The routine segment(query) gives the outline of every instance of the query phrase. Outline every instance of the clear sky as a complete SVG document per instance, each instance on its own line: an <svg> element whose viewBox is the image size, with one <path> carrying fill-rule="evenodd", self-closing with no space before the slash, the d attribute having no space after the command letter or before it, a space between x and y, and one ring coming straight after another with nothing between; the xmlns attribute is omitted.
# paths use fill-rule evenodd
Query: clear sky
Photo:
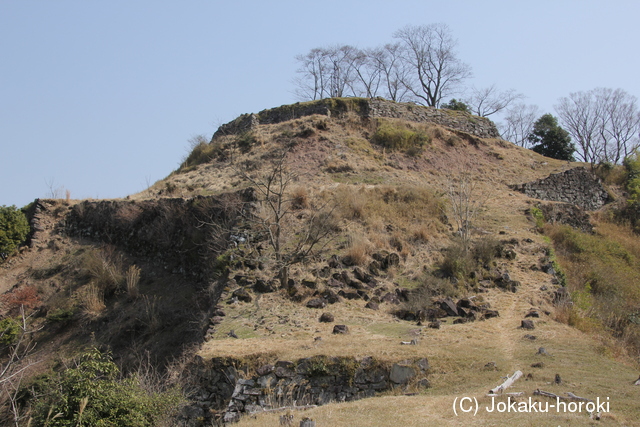
<svg viewBox="0 0 640 427"><path fill-rule="evenodd" d="M501 89L515 89L527 96L526 103L538 105L543 112L551 112L558 99L570 93L599 87L620 88L640 97L639 61L640 27L640 0L541 0L531 1L509 0L324 1L112 0L107 1L65 0L0 0L0 204L22 206L61 187L69 190L72 198L111 198L136 193L176 169L187 150L189 138L202 133L210 137L218 126L240 115L295 102L293 79L297 65L293 57L314 48L338 44L373 47L393 41L392 34L405 25L447 23L457 39L459 57L473 68L474 76L467 84L483 87L495 84Z"/></svg>

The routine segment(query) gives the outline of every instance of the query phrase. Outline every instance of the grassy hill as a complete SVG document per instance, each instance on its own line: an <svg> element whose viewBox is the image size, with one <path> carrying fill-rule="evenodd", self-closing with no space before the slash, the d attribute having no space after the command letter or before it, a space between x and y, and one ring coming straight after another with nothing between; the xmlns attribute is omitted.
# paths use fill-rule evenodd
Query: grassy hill
<svg viewBox="0 0 640 427"><path fill-rule="evenodd" d="M179 376L186 391L200 390L184 367L225 359L237 375L251 379L262 365L322 356L342 357L359 362L372 356L382 367L426 357L429 363L422 384L416 379L363 400L332 403L293 413L296 425L303 416L314 418L318 425L462 424L503 425L590 425L596 422L585 411L541 414L487 412L492 400L485 394L519 369L525 374L507 391L524 392L516 401L556 402L531 393L538 390L610 401L599 423L635 425L640 416L637 401L637 324L629 320L638 303L637 237L611 220L610 207L590 216L596 233L588 236L558 224L545 224L536 201L511 188L579 165L544 157L497 138L485 138L434 123L386 117L366 117L347 108L331 115L315 114L272 123L256 124L243 132L219 134L210 142L200 141L175 172L139 194L112 201L39 200L31 246L2 264L0 274L4 318L15 317L22 303L32 311L40 362L29 369L29 378L61 370L63 362L89 347L109 348L124 373L150 366ZM500 316L453 323L464 316L441 316L443 298L469 299ZM198 418L213 422L227 407L215 408L188 394ZM239 425L275 425L283 411L242 417ZM454 403L465 397L477 398L479 413L454 414ZM523 319L533 310L535 330L521 329ZM607 180L612 195L621 194L620 179ZM347 325L349 334L333 334L335 324ZM611 285L607 269L614 266L620 274ZM333 314L334 322L318 322L324 311ZM558 290L565 283L568 297L559 303ZM584 273L597 264L592 259L603 260L597 271ZM324 299L318 308L311 308L313 299ZM438 317L440 328L428 327Z"/></svg>

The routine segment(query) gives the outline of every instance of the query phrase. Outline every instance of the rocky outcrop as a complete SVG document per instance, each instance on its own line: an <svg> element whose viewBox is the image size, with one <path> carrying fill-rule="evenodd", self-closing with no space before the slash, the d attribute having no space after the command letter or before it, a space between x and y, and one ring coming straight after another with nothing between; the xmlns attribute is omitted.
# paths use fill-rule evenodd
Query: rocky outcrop
<svg viewBox="0 0 640 427"><path fill-rule="evenodd" d="M482 138L500 138L499 133L494 123L486 118L475 116L465 112L421 106L413 103L400 103L378 98L331 98L320 100L293 104L265 110L255 114L244 114L232 121L219 127L212 139L213 140L220 136L238 134L249 131L260 125L278 123L312 115L321 115L331 117L340 117L347 113L354 113L365 119L378 118L396 118L416 122L433 123L467 133Z"/></svg>
<svg viewBox="0 0 640 427"><path fill-rule="evenodd" d="M590 211L597 210L609 201L609 196L602 184L600 179L583 167L578 167L561 173L553 174L546 178L531 182L512 186L514 190L520 191L530 197L545 200L570 203L580 207L585 210Z"/></svg>
<svg viewBox="0 0 640 427"><path fill-rule="evenodd" d="M251 376L247 367L237 369L238 361L220 358L205 362L200 360L191 370L198 383L192 391L194 403L185 409L182 416L187 425L193 426L208 425L210 415L217 412L224 423L236 422L242 415L255 413L277 408L310 405L321 405L332 402L350 401L373 396L377 393L410 383L420 387L429 387L429 382L426 377L429 369L429 361L425 358L388 364L378 361L371 357L360 358L346 357L313 356L295 361L279 361L259 366Z"/></svg>

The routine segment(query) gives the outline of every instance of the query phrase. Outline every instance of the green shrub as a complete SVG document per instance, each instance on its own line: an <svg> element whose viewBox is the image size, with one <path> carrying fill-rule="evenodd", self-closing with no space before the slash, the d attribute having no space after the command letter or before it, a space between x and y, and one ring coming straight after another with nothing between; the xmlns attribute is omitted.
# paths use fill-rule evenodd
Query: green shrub
<svg viewBox="0 0 640 427"><path fill-rule="evenodd" d="M74 316L75 312L74 308L59 308L51 311L47 314L46 318L49 322L58 323L65 323L71 320Z"/></svg>
<svg viewBox="0 0 640 427"><path fill-rule="evenodd" d="M629 194L629 203L638 203L640 200L640 157L636 151L634 154L625 158L623 162L627 175L625 186Z"/></svg>
<svg viewBox="0 0 640 427"><path fill-rule="evenodd" d="M7 318L0 321L0 344L11 345L15 343L20 333L21 329L20 325L15 319Z"/></svg>
<svg viewBox="0 0 640 427"><path fill-rule="evenodd" d="M536 207L532 207L530 210L530 214L534 221L535 221L536 227L540 232L541 232L545 222L544 214L543 214L542 210Z"/></svg>
<svg viewBox="0 0 640 427"><path fill-rule="evenodd" d="M253 132L249 131L243 133L239 135L235 138L235 143L242 153L248 153L253 147L255 145L260 141Z"/></svg>
<svg viewBox="0 0 640 427"><path fill-rule="evenodd" d="M60 372L51 374L37 382L32 405L33 426L69 427L84 426L100 427L115 426L148 427L156 426L176 409L182 400L181 395L176 388L169 388L164 391L150 391L142 388L140 380L135 376L121 378L119 369L108 354L104 354L95 348L80 356L71 367Z"/></svg>
<svg viewBox="0 0 640 427"><path fill-rule="evenodd" d="M423 147L431 142L430 136L422 130L414 129L403 123L399 122L394 122L387 120L379 119L377 123L377 128L372 138L372 142L376 144L392 150L409 150L412 155L417 154Z"/></svg>
<svg viewBox="0 0 640 427"><path fill-rule="evenodd" d="M29 224L25 214L14 206L3 206L0 206L0 258L4 259L8 256L14 253L18 246L24 242L30 230Z"/></svg>

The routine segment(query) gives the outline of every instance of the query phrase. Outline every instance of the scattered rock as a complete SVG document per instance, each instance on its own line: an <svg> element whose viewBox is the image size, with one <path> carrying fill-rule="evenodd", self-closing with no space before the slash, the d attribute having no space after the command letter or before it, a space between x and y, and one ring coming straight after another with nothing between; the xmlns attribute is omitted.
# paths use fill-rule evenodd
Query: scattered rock
<svg viewBox="0 0 640 427"><path fill-rule="evenodd" d="M517 255L515 251L512 249L506 249L503 253L503 257L507 259L508 260L513 260L515 259Z"/></svg>
<svg viewBox="0 0 640 427"><path fill-rule="evenodd" d="M535 368L544 368L544 363L542 362L538 362L530 365L532 366L530 367Z"/></svg>
<svg viewBox="0 0 640 427"><path fill-rule="evenodd" d="M535 329L534 323L532 320L526 319L521 321L521 328L524 329L532 330Z"/></svg>
<svg viewBox="0 0 640 427"><path fill-rule="evenodd" d="M522 337L525 339L531 340L532 341L537 339L537 337L533 335L527 334L526 334Z"/></svg>
<svg viewBox="0 0 640 427"><path fill-rule="evenodd" d="M551 356L546 350L544 347L540 347L537 352L536 354L540 355Z"/></svg>
<svg viewBox="0 0 640 427"><path fill-rule="evenodd" d="M418 380L417 384L416 382L417 387L422 388L428 388L430 387L430 383L428 379L427 378L423 378L419 380Z"/></svg>
<svg viewBox="0 0 640 427"><path fill-rule="evenodd" d="M562 380L559 374L555 374L554 384L558 385L562 383Z"/></svg>
<svg viewBox="0 0 640 427"><path fill-rule="evenodd" d="M530 309L528 313L525 316L525 318L533 317L535 318L539 318L540 316L537 310L533 309Z"/></svg>
<svg viewBox="0 0 640 427"><path fill-rule="evenodd" d="M330 313L326 312L320 316L319 321L323 323L330 323L334 322L334 315Z"/></svg>
<svg viewBox="0 0 640 427"><path fill-rule="evenodd" d="M440 320L436 320L434 321L429 323L428 326L429 328L436 329L440 329L441 324Z"/></svg>
<svg viewBox="0 0 640 427"><path fill-rule="evenodd" d="M306 287L310 289L316 289L317 287L317 283L316 281L308 280L302 280L301 284Z"/></svg>
<svg viewBox="0 0 640 427"><path fill-rule="evenodd" d="M492 318L499 317L499 312L496 310L485 310L482 314L482 319L488 319Z"/></svg>
<svg viewBox="0 0 640 427"><path fill-rule="evenodd" d="M237 300L245 302L251 302L252 298L250 294L243 288L238 288L232 293L232 297L238 298L237 299Z"/></svg>
<svg viewBox="0 0 640 427"><path fill-rule="evenodd" d="M276 287L273 282L266 282L265 280L261 279L257 279L254 285L253 284L253 289L255 292L262 293L270 293L275 292L276 288Z"/></svg>
<svg viewBox="0 0 640 427"><path fill-rule="evenodd" d="M374 310L378 310L379 309L379 305L376 302L370 301L365 305L365 309L366 308Z"/></svg>
<svg viewBox="0 0 640 427"><path fill-rule="evenodd" d="M458 315L458 310L456 305L450 297L446 297L448 298L441 299L437 301L437 303L441 309L445 311L448 316L453 316L457 317L459 314Z"/></svg>
<svg viewBox="0 0 640 427"><path fill-rule="evenodd" d="M332 304L336 303L340 301L340 297L336 293L331 290L327 290L319 294L328 302L326 303Z"/></svg>
<svg viewBox="0 0 640 427"><path fill-rule="evenodd" d="M323 298L313 298L307 302L306 306L309 308L319 309L323 308L327 305L327 301Z"/></svg>
<svg viewBox="0 0 640 427"><path fill-rule="evenodd" d="M484 365L484 369L489 370L498 370L498 368L496 362L488 362L488 363Z"/></svg>
<svg viewBox="0 0 640 427"><path fill-rule="evenodd" d="M349 331L347 326L345 325L335 325L333 329L333 334L347 334Z"/></svg>

